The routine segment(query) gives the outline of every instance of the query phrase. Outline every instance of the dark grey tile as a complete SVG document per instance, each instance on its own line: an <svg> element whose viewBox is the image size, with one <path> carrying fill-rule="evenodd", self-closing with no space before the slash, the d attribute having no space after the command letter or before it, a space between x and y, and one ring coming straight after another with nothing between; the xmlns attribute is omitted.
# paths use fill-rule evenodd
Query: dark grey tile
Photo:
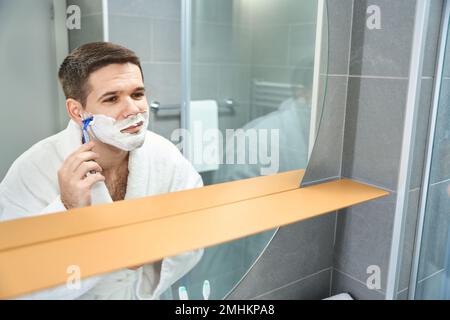
<svg viewBox="0 0 450 320"><path fill-rule="evenodd" d="M71 5L76 5L80 7L81 13L82 16L98 14L102 14L102 0L70 0L68 1L67 2L67 8Z"/></svg>
<svg viewBox="0 0 450 320"><path fill-rule="evenodd" d="M103 34L102 15L92 15L94 16L81 17L81 29L68 30L69 39L69 43L70 51L82 45L90 42L99 41L103 41Z"/></svg>
<svg viewBox="0 0 450 320"><path fill-rule="evenodd" d="M379 266L381 275L381 291L385 290L390 254L392 234L393 222L395 211L396 193L391 195L343 210L338 213L338 218L336 234L336 240L334 252L334 267L360 281L365 283L370 275L366 272L369 266Z"/></svg>
<svg viewBox="0 0 450 320"><path fill-rule="evenodd" d="M109 0L108 3L109 14L114 15L129 15L146 17L176 19L180 20L181 14L181 1L177 0L132 0L134 1L126 0Z"/></svg>
<svg viewBox="0 0 450 320"><path fill-rule="evenodd" d="M230 295L229 299L248 299L265 293L294 281L330 267L332 263L333 239L335 223L335 214L333 213L280 228L279 230L262 256L236 289Z"/></svg>
<svg viewBox="0 0 450 320"><path fill-rule="evenodd" d="M449 179L450 179L450 79L443 79L441 85L441 93L439 99L438 113L437 118L435 136L434 134L433 156L430 176L431 183L435 183Z"/></svg>
<svg viewBox="0 0 450 320"><path fill-rule="evenodd" d="M440 29L441 19L443 7L443 0L436 0L434 1L430 1L430 12L427 32L425 46L425 53L422 75L426 77L433 77L435 73L436 59Z"/></svg>
<svg viewBox="0 0 450 320"><path fill-rule="evenodd" d="M304 177L302 181L302 185L310 184L316 181L328 178L340 176L343 140L344 136L344 123L346 104L347 77L337 77L329 76L326 85L327 90L325 98L326 100L322 111L322 115L319 125L319 129L313 149Z"/></svg>
<svg viewBox="0 0 450 320"><path fill-rule="evenodd" d="M152 33L153 37L152 48L152 59L156 61L167 62L181 62L181 22L177 20L155 20L151 22L153 27Z"/></svg>
<svg viewBox="0 0 450 320"><path fill-rule="evenodd" d="M444 182L430 186L427 198L427 204L424 222L421 247L421 253L419 265L419 272L418 279L421 280L444 268L448 268L450 264L449 245L450 247L450 235L449 231L450 221L449 211L450 207L450 182Z"/></svg>
<svg viewBox="0 0 450 320"><path fill-rule="evenodd" d="M398 173L402 140L404 115L406 102L407 80L401 80L363 78L356 77L349 80L345 129L343 161L343 176L354 178L364 181L369 181L373 184L392 190L397 188Z"/></svg>
<svg viewBox="0 0 450 320"><path fill-rule="evenodd" d="M425 159L426 147L428 136L429 121L431 109L433 83L433 79L421 79L420 102L417 116L415 133L413 137L413 161L411 169L410 185L410 189L420 188L423 176L423 168Z"/></svg>
<svg viewBox="0 0 450 320"><path fill-rule="evenodd" d="M328 74L348 74L349 70L349 56L350 46L351 26L352 18L353 0L327 0L328 35L326 43L323 50L327 50L328 54Z"/></svg>
<svg viewBox="0 0 450 320"><path fill-rule="evenodd" d="M181 103L181 68L180 64L174 63L163 64L161 63L143 63L142 66L144 74L147 93L147 99L154 100L161 102L161 109L165 105L169 105L173 104L178 105Z"/></svg>
<svg viewBox="0 0 450 320"><path fill-rule="evenodd" d="M151 54L152 36L150 20L146 18L118 16L109 16L109 39L110 41L126 47L134 51L139 57L141 61L149 61L152 59Z"/></svg>
<svg viewBox="0 0 450 320"><path fill-rule="evenodd" d="M371 1L363 0L354 1L354 7L350 69L350 74L355 75L362 75L385 76L407 77L409 74L409 65L415 14L415 0L375 0ZM369 5L376 5L380 7L381 23L381 29L369 30L366 26L366 20L368 17L366 11Z"/></svg>
<svg viewBox="0 0 450 320"><path fill-rule="evenodd" d="M328 297L330 290L330 283L331 269L329 269L307 277L297 281L271 292L252 298L258 300L320 300Z"/></svg>
<svg viewBox="0 0 450 320"><path fill-rule="evenodd" d="M386 296L379 291L368 289L365 284L351 278L345 274L333 268L332 281L332 295L343 293L348 293L353 299L358 300L383 300Z"/></svg>

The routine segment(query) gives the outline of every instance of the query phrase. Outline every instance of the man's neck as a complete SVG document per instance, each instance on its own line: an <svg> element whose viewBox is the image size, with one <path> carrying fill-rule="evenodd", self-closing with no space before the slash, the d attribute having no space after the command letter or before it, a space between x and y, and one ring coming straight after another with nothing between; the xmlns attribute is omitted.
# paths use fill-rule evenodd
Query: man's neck
<svg viewBox="0 0 450 320"><path fill-rule="evenodd" d="M93 151L99 154L100 156L96 161L100 166L103 170L103 172L112 172L116 171L120 168L126 163L128 163L129 152L121 150L112 146L108 145L96 140L94 145Z"/></svg>

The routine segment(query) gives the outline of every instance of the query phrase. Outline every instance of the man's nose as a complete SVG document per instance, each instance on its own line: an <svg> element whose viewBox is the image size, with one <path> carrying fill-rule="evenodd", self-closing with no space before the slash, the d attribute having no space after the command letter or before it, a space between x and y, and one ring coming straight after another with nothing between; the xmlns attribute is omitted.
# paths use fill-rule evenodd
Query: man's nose
<svg viewBox="0 0 450 320"><path fill-rule="evenodd" d="M145 111L145 108L143 111L143 108L139 106L139 104L131 98L129 98L126 100L126 104L124 112L125 117L127 117L132 116Z"/></svg>

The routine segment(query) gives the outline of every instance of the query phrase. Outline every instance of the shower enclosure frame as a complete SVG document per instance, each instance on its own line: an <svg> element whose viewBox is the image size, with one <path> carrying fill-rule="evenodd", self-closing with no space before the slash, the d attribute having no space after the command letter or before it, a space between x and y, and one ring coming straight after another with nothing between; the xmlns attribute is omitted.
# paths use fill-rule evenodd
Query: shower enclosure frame
<svg viewBox="0 0 450 320"><path fill-rule="evenodd" d="M414 133L415 134L420 99L422 76L422 70L425 53L425 45L430 9L430 0L417 0L415 25L414 30L407 100L407 105L405 113L405 123L398 186L398 192L390 256L386 294L386 299L391 300L397 299L399 281L401 269L401 261L403 254L408 198L409 185L413 156ZM415 229L411 268L408 287L408 300L415 299L424 224L428 195L434 143L442 78L447 40L447 34L449 30L450 14L450 0L444 0L439 33L435 72L434 76L430 117L428 125L424 164L422 172L417 220Z"/></svg>

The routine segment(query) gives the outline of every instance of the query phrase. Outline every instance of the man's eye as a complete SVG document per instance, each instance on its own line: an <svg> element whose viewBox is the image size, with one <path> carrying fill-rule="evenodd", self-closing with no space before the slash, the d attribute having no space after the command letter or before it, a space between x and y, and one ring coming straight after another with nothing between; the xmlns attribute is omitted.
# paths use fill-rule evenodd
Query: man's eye
<svg viewBox="0 0 450 320"><path fill-rule="evenodd" d="M110 103L115 102L119 99L115 96L114 96L112 97L111 97L107 99L104 100L104 102L112 102Z"/></svg>
<svg viewBox="0 0 450 320"><path fill-rule="evenodd" d="M132 97L138 99L143 97L144 95L144 93L140 92L138 93L136 93L132 94Z"/></svg>

